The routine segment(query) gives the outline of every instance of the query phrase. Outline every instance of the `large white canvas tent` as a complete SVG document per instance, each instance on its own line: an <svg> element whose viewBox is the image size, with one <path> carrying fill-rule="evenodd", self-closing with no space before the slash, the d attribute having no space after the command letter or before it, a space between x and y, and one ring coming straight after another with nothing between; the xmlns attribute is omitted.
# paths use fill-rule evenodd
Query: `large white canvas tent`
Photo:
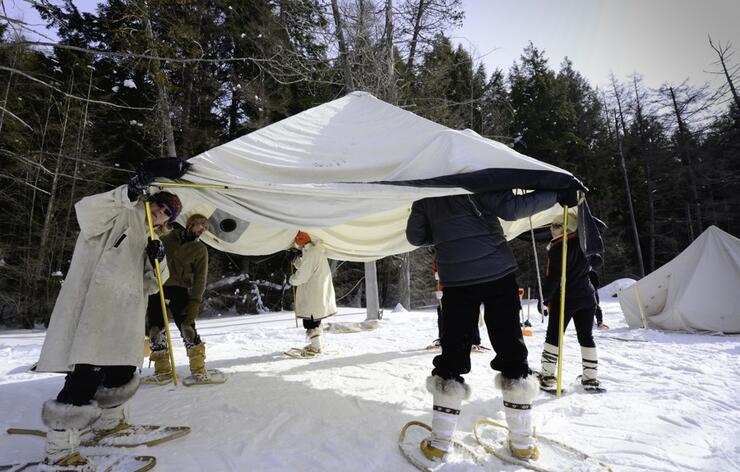
<svg viewBox="0 0 740 472"><path fill-rule="evenodd" d="M644 315L648 327L674 331L740 333L740 240L712 225L681 253L668 263L629 287L622 289L619 293L619 300L628 325L633 328L643 326L642 316Z"/></svg>
<svg viewBox="0 0 740 472"><path fill-rule="evenodd" d="M207 189L175 188L184 205L183 219L196 211L209 216L212 230L201 239L219 250L247 255L270 254L289 247L297 229L303 229L324 240L329 257L342 260L365 261L412 250L405 237L405 226L412 202L421 198L493 190L516 189L528 190L569 188L580 184L569 172L518 153L503 144L482 137L471 131L455 131L384 102L367 93L355 92L344 97L305 111L198 155L189 160L193 167L184 177L188 182L213 186ZM529 219L504 223L507 238L512 238L529 229ZM535 227L549 223L555 213L563 210L557 205L531 218Z"/></svg>

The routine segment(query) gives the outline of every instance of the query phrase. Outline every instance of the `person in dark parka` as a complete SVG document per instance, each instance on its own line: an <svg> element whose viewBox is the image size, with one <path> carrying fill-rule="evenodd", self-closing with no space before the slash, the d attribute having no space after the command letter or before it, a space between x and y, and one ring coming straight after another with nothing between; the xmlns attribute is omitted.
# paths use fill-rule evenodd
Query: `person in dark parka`
<svg viewBox="0 0 740 472"><path fill-rule="evenodd" d="M427 388L433 395L433 413L432 434L419 445L428 460L442 460L449 449L463 400L469 397L470 391L461 374L470 372L471 335L478 321L480 304L484 303L486 327L496 356L491 363L492 368L500 372L496 379L503 392L504 407L509 428L510 449L518 458L535 459L540 455L534 440L531 416L531 403L537 393L537 384L528 367L527 351L520 328L518 314L520 307L517 283L514 274L517 267L513 253L507 242L499 219L512 220L527 217L553 206L557 202L573 205L577 203L577 191L537 191L518 196L508 190L469 195L461 195L423 199L413 204L406 230L407 241L416 246L434 245L440 280L444 287L443 293L441 354L434 358L432 375L427 379Z"/></svg>
<svg viewBox="0 0 740 472"><path fill-rule="evenodd" d="M582 250L579 242L577 230L577 216L573 213L569 213L568 222L568 234L564 321L564 330L572 319L575 325L578 341L581 347L583 372L582 382L585 387L598 388L597 371L597 354L592 329L596 307L595 289L590 278L592 267ZM562 253L563 227L563 214L554 218L551 227L552 239L548 246L548 255L543 283L543 297L550 313L541 364L540 386L543 390L552 391L556 385L555 370L558 360L558 340Z"/></svg>

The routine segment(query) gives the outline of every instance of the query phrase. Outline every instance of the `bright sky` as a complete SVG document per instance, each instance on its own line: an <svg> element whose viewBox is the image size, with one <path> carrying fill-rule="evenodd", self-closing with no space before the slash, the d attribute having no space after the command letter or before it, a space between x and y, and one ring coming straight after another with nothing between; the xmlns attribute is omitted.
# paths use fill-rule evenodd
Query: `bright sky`
<svg viewBox="0 0 740 472"><path fill-rule="evenodd" d="M704 72L713 69L712 63L718 59L706 40L709 33L717 43L733 42L736 50L740 48L740 0L462 0L466 16L462 29L447 33L468 48L485 64L488 72L500 67L507 71L531 40L538 48L544 49L552 67L557 69L564 56L570 57L576 67L593 85L606 86L611 72L624 81L634 72L641 73L647 86L656 87L665 82L679 83L688 77L695 86L711 80L717 82L723 79ZM35 11L24 0L1 0L10 15L39 26L41 21ZM92 11L97 2L93 0L79 0L74 3L83 11ZM733 59L736 65L740 59L738 53Z"/></svg>
<svg viewBox="0 0 740 472"><path fill-rule="evenodd" d="M679 83L688 77L695 86L716 79L705 70L715 70L711 64L718 58L708 44L707 35L711 33L714 43L732 41L736 51L740 46L740 0L467 0L463 0L466 17L462 29L449 33L466 48L474 47L474 56L480 56L489 73L497 67L507 71L531 40L536 47L545 50L551 66L557 70L565 55L573 61L574 67L594 85L607 85L610 73L623 80L635 72L641 73L647 86L656 87L665 82ZM735 65L740 61L740 53L733 57Z"/></svg>

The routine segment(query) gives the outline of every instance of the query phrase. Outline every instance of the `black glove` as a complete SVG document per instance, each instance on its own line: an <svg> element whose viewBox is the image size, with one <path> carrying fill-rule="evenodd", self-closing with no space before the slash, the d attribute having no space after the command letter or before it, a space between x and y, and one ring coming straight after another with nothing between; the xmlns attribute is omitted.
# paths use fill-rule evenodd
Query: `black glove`
<svg viewBox="0 0 740 472"><path fill-rule="evenodd" d="M129 200L133 202L146 192L149 186L154 180L154 176L148 173L144 172L139 172L131 178L128 184L128 194Z"/></svg>
<svg viewBox="0 0 740 472"><path fill-rule="evenodd" d="M537 309L544 317L548 316L548 310L547 306L548 304L547 302L543 305L541 301L539 299L537 302Z"/></svg>
<svg viewBox="0 0 740 472"><path fill-rule="evenodd" d="M176 179L183 176L191 166L191 164L176 157L170 157L166 158L151 159L142 162L140 166L140 173L142 172L157 177L162 177L172 179Z"/></svg>
<svg viewBox="0 0 740 472"><path fill-rule="evenodd" d="M129 200L133 202L146 192L150 184L155 181L157 177L162 177L172 179L179 178L186 173L192 164L175 157L161 158L144 161L139 165L139 170L136 174L130 181L128 185L128 194Z"/></svg>
<svg viewBox="0 0 740 472"><path fill-rule="evenodd" d="M163 245L160 240L152 240L150 237L148 243L146 247L146 253L149 260L152 266L155 267L155 259L162 263L165 257L165 250Z"/></svg>
<svg viewBox="0 0 740 472"><path fill-rule="evenodd" d="M574 207L578 205L578 190L574 188L559 190L557 193L557 202L562 206Z"/></svg>

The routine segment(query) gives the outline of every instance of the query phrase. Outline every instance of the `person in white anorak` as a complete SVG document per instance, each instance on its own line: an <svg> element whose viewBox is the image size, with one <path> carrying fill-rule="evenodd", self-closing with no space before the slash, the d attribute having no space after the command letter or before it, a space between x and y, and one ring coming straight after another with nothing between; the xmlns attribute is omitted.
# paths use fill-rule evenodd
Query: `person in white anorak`
<svg viewBox="0 0 740 472"><path fill-rule="evenodd" d="M320 322L324 319L337 313L334 287L331 272L322 242L316 238L312 238L307 232L299 231L296 235L294 241L296 247L302 250L302 255L294 260L295 271L288 282L296 288L295 304L294 309L297 317L302 319L309 343L301 349L296 349L296 357L315 357L322 353L323 346L323 329Z"/></svg>
<svg viewBox="0 0 740 472"><path fill-rule="evenodd" d="M38 372L67 372L65 382L57 397L43 402L42 421L48 427L43 470L94 470L93 464L78 451L81 430L88 428L99 438L131 427L126 421L124 406L140 386L137 367L141 365L144 355L141 342L148 296L159 291L153 267L156 258L166 279L165 251L160 241L150 239L144 200L144 195L155 175L141 172L125 185L108 192L85 197L74 206L80 230L68 273L53 310L37 368ZM160 192L146 197L149 202L151 221L156 228L175 221L182 208L179 198L170 192ZM181 175L187 167L181 161L174 159L172 165L179 165L178 170L159 175L170 177Z"/></svg>

